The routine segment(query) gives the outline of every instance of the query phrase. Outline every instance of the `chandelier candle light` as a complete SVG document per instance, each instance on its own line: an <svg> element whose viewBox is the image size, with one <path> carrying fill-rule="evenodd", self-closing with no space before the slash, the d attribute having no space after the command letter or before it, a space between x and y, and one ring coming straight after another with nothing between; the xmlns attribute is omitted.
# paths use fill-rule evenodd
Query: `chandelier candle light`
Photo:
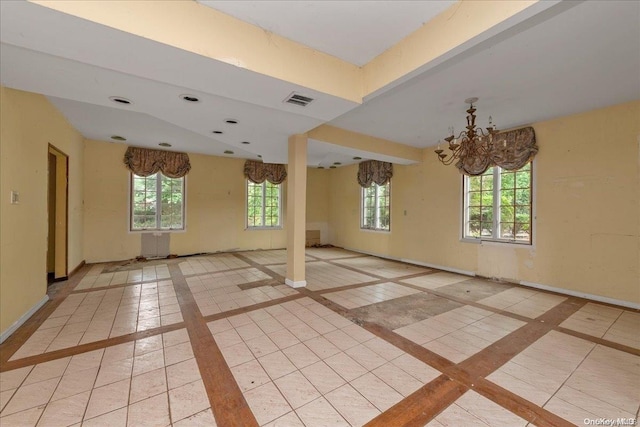
<svg viewBox="0 0 640 427"><path fill-rule="evenodd" d="M445 138L450 153L446 154L439 144L435 151L441 163L448 166L456 160L464 163L464 159L468 157L475 159L481 158L487 159L491 153L493 142L493 137L498 131L492 121L490 116L486 134L481 128L476 128L475 121L476 117L475 113L476 109L473 104L478 101L477 96L464 101L471 106L465 111L468 113L466 131L462 131L456 139L453 127L449 128L451 135Z"/></svg>

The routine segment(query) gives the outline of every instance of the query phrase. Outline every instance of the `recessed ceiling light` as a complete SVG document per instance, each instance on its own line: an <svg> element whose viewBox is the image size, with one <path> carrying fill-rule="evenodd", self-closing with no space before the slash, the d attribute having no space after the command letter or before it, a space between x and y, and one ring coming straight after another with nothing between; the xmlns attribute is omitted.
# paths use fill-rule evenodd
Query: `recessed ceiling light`
<svg viewBox="0 0 640 427"><path fill-rule="evenodd" d="M182 94L184 95L180 95L180 98L188 102L199 102L199 98L198 98L193 95L187 94Z"/></svg>
<svg viewBox="0 0 640 427"><path fill-rule="evenodd" d="M322 166L318 166L318 169L324 169L324 167Z"/></svg>
<svg viewBox="0 0 640 427"><path fill-rule="evenodd" d="M233 119L226 119L225 122L229 124L237 124L238 122L237 120Z"/></svg>
<svg viewBox="0 0 640 427"><path fill-rule="evenodd" d="M242 144L248 145L251 144L249 141L242 141Z"/></svg>
<svg viewBox="0 0 640 427"><path fill-rule="evenodd" d="M213 131L212 132L212 133L217 134L223 134L223 131L215 130Z"/></svg>
<svg viewBox="0 0 640 427"><path fill-rule="evenodd" d="M111 139L118 141L126 141L126 138L118 135L114 135L110 137L112 138Z"/></svg>
<svg viewBox="0 0 640 427"><path fill-rule="evenodd" d="M336 167L337 166L332 166L334 165L330 166L331 169L335 169Z"/></svg>
<svg viewBox="0 0 640 427"><path fill-rule="evenodd" d="M352 158L354 159L352 160L361 160L362 158L357 156Z"/></svg>
<svg viewBox="0 0 640 427"><path fill-rule="evenodd" d="M158 144L159 146L166 147L170 147L173 145L171 144L166 142L162 142Z"/></svg>
<svg viewBox="0 0 640 427"><path fill-rule="evenodd" d="M341 165L341 162L335 162L332 164L337 165Z"/></svg>
<svg viewBox="0 0 640 427"><path fill-rule="evenodd" d="M117 103L125 105L133 104L131 103L133 102L126 98L117 96L113 96L108 98L110 99L110 100Z"/></svg>
<svg viewBox="0 0 640 427"><path fill-rule="evenodd" d="M234 154L234 152L230 150L226 150L225 149L224 154Z"/></svg>

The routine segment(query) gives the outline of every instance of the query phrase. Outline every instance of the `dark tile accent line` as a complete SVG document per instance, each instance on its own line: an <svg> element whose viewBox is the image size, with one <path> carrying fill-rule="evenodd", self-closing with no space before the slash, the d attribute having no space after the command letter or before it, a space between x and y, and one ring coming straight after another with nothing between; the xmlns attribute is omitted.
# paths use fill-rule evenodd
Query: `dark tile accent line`
<svg viewBox="0 0 640 427"><path fill-rule="evenodd" d="M376 417L367 423L364 427L414 426L417 427L422 427L466 392L467 388L444 375L441 375L435 379Z"/></svg>
<svg viewBox="0 0 640 427"><path fill-rule="evenodd" d="M193 296L190 291L185 278L177 265L170 265L169 269L176 294L187 329L195 358L208 396L212 411L218 425L232 427L239 426L259 426L232 374L203 317L200 312Z"/></svg>
<svg viewBox="0 0 640 427"><path fill-rule="evenodd" d="M575 427L574 424L543 408L485 379L478 379L471 389L498 404L533 424L540 427Z"/></svg>
<svg viewBox="0 0 640 427"><path fill-rule="evenodd" d="M612 341L580 332L569 329L562 327L556 327L555 330L572 336L596 343L597 344L637 356L640 356L640 349L628 346Z"/></svg>
<svg viewBox="0 0 640 427"><path fill-rule="evenodd" d="M57 359L75 355L108 347L142 339L159 334L181 329L185 327L185 322L181 322L160 327L128 334L102 340L79 345L23 358L12 361L8 361L0 365L0 372L4 372L10 370L41 363Z"/></svg>

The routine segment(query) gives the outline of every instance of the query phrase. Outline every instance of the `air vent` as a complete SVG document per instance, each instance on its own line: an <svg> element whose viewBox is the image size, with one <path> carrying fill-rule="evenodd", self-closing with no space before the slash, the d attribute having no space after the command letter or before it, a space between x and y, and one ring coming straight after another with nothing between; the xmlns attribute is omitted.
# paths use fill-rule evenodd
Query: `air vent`
<svg viewBox="0 0 640 427"><path fill-rule="evenodd" d="M305 107L313 101L314 101L314 99L309 97L292 92L283 102L288 103L300 106Z"/></svg>

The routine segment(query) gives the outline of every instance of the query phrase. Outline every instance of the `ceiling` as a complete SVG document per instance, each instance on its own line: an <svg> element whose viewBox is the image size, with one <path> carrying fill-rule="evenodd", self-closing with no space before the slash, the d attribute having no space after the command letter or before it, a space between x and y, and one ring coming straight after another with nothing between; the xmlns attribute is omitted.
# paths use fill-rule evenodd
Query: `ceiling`
<svg viewBox="0 0 640 427"><path fill-rule="evenodd" d="M421 148L434 146L451 125L462 131L466 106L463 99L473 96L479 97L477 115L482 126L490 113L498 127L507 128L633 100L640 99L640 1L576 1L550 2L545 10L517 24L486 37L482 42L462 47L448 57L427 65L365 97L361 104L187 51L25 1L0 1L0 83L8 87L44 94L86 138L107 141L116 134L127 138L126 144L155 147L161 142L169 142L173 150L242 158L258 158L259 154L266 162L287 163L287 137L325 124ZM265 1L199 1L203 4L302 44L362 66L454 2L409 1L359 2L349 1L277 2ZM363 150L352 149L310 139L308 155L309 165L350 164L357 157L406 162ZM282 102L293 91L316 99L304 109ZM133 102L129 105L113 103L108 97L124 96ZM190 103L180 98L186 93L197 97L200 102ZM228 119L238 120L238 125L227 124Z"/></svg>
<svg viewBox="0 0 640 427"><path fill-rule="evenodd" d="M274 33L360 66L364 65L455 3L455 0L424 1L405 0L385 1L236 1L220 1L196 0L201 4L210 7Z"/></svg>

